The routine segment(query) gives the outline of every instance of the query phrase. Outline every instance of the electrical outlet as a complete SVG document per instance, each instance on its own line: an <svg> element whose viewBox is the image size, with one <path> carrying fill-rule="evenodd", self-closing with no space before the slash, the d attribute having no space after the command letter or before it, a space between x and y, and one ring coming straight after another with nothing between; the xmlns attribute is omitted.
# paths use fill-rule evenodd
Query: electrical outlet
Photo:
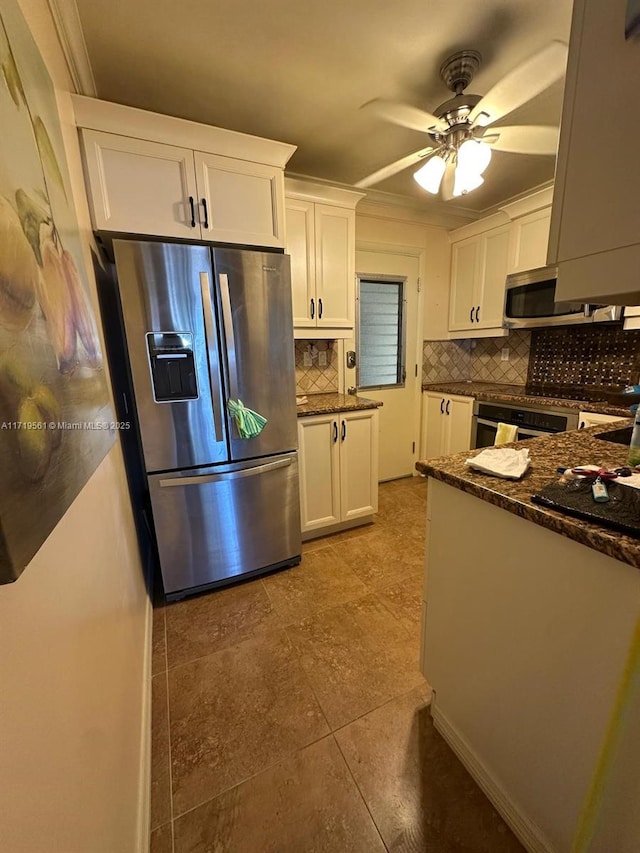
<svg viewBox="0 0 640 853"><path fill-rule="evenodd" d="M327 365L327 351L325 350L319 350L318 357L318 366L323 367Z"/></svg>
<svg viewBox="0 0 640 853"><path fill-rule="evenodd" d="M306 367L311 367L313 362L312 361L312 357L310 352L306 350L303 354L303 365Z"/></svg>
<svg viewBox="0 0 640 853"><path fill-rule="evenodd" d="M508 347L503 347L501 351L501 362L509 362L510 358L510 351Z"/></svg>

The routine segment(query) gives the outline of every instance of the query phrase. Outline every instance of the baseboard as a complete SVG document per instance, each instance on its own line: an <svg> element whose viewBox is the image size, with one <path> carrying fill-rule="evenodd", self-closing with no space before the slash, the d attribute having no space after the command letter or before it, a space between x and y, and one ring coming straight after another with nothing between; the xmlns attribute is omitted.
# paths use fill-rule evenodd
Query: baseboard
<svg viewBox="0 0 640 853"><path fill-rule="evenodd" d="M136 849L137 853L149 853L150 829L151 761L151 715L152 709L151 694L153 609L150 595L147 599L145 618L145 642L143 666L141 709L140 760L139 778L137 842Z"/></svg>
<svg viewBox="0 0 640 853"><path fill-rule="evenodd" d="M373 514L346 521L321 527L302 533L302 541L305 542L335 533L340 532L360 526L371 524L374 520Z"/></svg>
<svg viewBox="0 0 640 853"><path fill-rule="evenodd" d="M487 769L482 764L467 742L439 709L435 698L430 707L434 725L452 749L502 817L529 853L557 853L556 849L545 836L541 829L526 816L522 812Z"/></svg>

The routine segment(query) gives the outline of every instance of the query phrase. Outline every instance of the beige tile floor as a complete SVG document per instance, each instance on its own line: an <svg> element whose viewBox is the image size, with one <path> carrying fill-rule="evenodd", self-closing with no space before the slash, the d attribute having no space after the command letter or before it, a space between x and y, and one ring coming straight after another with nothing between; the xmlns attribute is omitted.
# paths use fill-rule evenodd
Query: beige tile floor
<svg viewBox="0 0 640 853"><path fill-rule="evenodd" d="M416 477L380 486L380 510L374 524L305 544L302 565L257 580L154 609L151 828L151 853L465 853L515 853L523 849L431 724L429 712L430 689L418 669L426 497L426 481Z"/></svg>

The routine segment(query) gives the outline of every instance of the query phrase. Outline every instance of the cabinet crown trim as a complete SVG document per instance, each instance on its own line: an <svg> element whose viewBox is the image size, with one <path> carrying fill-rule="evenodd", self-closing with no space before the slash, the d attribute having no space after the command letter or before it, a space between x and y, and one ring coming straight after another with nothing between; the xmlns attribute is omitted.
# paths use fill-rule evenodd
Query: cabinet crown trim
<svg viewBox="0 0 640 853"><path fill-rule="evenodd" d="M554 186L552 185L525 197L501 206L500 209L512 220L547 207L551 207L553 199Z"/></svg>
<svg viewBox="0 0 640 853"><path fill-rule="evenodd" d="M283 169L296 150L297 146L208 125L80 95L71 95L77 127L146 140L278 167Z"/></svg>
<svg viewBox="0 0 640 853"><path fill-rule="evenodd" d="M354 209L360 201L366 194L349 189L316 183L285 176L285 194L286 198L292 198Z"/></svg>

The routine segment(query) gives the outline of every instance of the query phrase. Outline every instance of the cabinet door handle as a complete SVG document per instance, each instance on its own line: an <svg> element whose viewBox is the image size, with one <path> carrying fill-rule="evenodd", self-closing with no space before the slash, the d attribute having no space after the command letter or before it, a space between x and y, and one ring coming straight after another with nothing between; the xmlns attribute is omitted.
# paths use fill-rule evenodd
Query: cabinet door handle
<svg viewBox="0 0 640 853"><path fill-rule="evenodd" d="M450 400L447 400L446 407L446 415L448 416L450 413Z"/></svg>
<svg viewBox="0 0 640 853"><path fill-rule="evenodd" d="M318 298L319 319L322 319L323 308L322 299Z"/></svg>
<svg viewBox="0 0 640 853"><path fill-rule="evenodd" d="M444 414L444 399L443 397L441 401L440 410L441 414Z"/></svg>
<svg viewBox="0 0 640 853"><path fill-rule="evenodd" d="M203 206L204 214L204 219L203 226L205 229L209 229L208 211L206 198L203 197L201 200Z"/></svg>
<svg viewBox="0 0 640 853"><path fill-rule="evenodd" d="M196 228L195 212L195 208L193 196L189 196L189 200L191 215L191 220L190 224L192 228Z"/></svg>
<svg viewBox="0 0 640 853"><path fill-rule="evenodd" d="M474 322L473 313L474 315L474 307L472 306L470 310L469 318L472 323Z"/></svg>
<svg viewBox="0 0 640 853"><path fill-rule="evenodd" d="M341 440L343 441L345 440L347 432L346 427L346 421L342 419L342 423Z"/></svg>
<svg viewBox="0 0 640 853"><path fill-rule="evenodd" d="M478 306L475 310L475 322L479 322L479 316L480 306Z"/></svg>
<svg viewBox="0 0 640 853"><path fill-rule="evenodd" d="M315 319L315 300L311 297L310 303L310 307L311 319Z"/></svg>
<svg viewBox="0 0 640 853"><path fill-rule="evenodd" d="M335 420L333 423L333 442L336 443L338 439L338 428L337 423Z"/></svg>

